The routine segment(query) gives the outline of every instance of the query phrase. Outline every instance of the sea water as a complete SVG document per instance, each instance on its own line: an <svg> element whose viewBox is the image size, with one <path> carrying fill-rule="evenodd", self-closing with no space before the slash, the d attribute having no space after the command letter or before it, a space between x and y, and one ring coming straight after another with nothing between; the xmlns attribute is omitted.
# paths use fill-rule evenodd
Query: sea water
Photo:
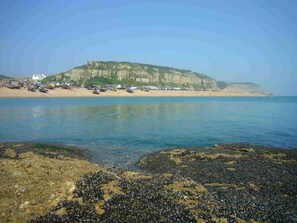
<svg viewBox="0 0 297 223"><path fill-rule="evenodd" d="M132 167L139 158L145 154L167 148L209 146L219 143L229 143L240 142L258 144L274 147L283 147L291 149L297 149L297 97L128 97L110 98L100 97L96 98L51 98L29 99L0 99L0 142L18 141L29 142L45 142L80 146L91 150L94 160L105 165L127 167Z"/></svg>

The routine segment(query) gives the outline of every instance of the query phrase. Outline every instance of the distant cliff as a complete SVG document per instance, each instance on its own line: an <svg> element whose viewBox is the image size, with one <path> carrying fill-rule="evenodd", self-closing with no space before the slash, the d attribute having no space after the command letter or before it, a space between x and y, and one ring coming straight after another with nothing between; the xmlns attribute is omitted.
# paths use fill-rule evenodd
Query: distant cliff
<svg viewBox="0 0 297 223"><path fill-rule="evenodd" d="M124 62L91 62L87 65L84 65L56 75L47 77L44 81L58 81L62 82L69 81L79 84L84 84L84 85L92 83L99 84L109 83L114 84L123 84L139 86L142 85L155 85L159 87L164 87L168 86L200 90L218 90L216 80L213 79L203 74L196 73L188 70L184 70L166 67L156 66L144 64Z"/></svg>
<svg viewBox="0 0 297 223"><path fill-rule="evenodd" d="M189 70L185 70L167 67L136 63L124 62L115 62L111 61L107 62L97 61L90 61L86 65L80 66L59 74L47 77L44 81L47 82L51 81L70 82L80 85L97 84L101 85L106 83L111 84L132 85L136 86L149 85L154 85L158 87L178 87L182 89L209 91L225 91L226 93L233 92L245 92L259 94L264 94L259 85L251 83L233 83L219 82L212 78L204 74L197 73Z"/></svg>
<svg viewBox="0 0 297 223"><path fill-rule="evenodd" d="M217 84L221 91L227 93L247 93L251 94L268 95L261 87L260 85L253 83L249 82L245 83L238 83L226 82L218 81Z"/></svg>

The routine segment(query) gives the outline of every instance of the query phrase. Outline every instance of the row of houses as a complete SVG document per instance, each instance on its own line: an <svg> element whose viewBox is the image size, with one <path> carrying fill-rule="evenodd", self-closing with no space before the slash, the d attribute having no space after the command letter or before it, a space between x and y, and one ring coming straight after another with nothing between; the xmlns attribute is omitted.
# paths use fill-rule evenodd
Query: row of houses
<svg viewBox="0 0 297 223"><path fill-rule="evenodd" d="M31 77L32 80L39 81L44 80L42 79L46 78L46 75L42 74L33 74Z"/></svg>
<svg viewBox="0 0 297 223"><path fill-rule="evenodd" d="M46 78L46 75L42 74L33 74L31 77L27 78L4 78L0 80L0 87L4 87L4 86L12 88L19 88L24 86L28 86L32 84L37 83L41 81L45 78Z"/></svg>

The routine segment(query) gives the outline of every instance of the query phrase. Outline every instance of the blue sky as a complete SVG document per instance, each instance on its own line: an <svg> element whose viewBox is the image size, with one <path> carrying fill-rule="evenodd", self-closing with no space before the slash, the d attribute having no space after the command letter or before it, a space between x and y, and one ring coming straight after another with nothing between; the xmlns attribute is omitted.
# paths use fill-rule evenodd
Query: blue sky
<svg viewBox="0 0 297 223"><path fill-rule="evenodd" d="M56 74L86 63L87 60L120 61L138 62L187 69L206 74L218 80L242 82L253 82L261 84L265 89L281 95L297 95L297 15L297 0L248 0L231 0L217 1L213 0L179 1L174 0L144 1L138 0L80 1L68 0L60 1L0 0L0 74L12 76L29 76L34 73Z"/></svg>

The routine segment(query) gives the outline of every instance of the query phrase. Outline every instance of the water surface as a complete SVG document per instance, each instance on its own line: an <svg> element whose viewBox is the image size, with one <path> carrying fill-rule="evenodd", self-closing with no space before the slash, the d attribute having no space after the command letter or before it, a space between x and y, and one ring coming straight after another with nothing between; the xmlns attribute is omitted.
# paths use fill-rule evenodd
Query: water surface
<svg viewBox="0 0 297 223"><path fill-rule="evenodd" d="M150 152L173 147L211 146L217 143L245 142L276 147L297 148L297 97L259 97L254 98L244 97L237 98L229 97L203 97L133 98L51 98L29 99L0 99L0 141L23 141L46 142L74 145L89 148L94 153L94 159L108 165L131 166L140 156Z"/></svg>

